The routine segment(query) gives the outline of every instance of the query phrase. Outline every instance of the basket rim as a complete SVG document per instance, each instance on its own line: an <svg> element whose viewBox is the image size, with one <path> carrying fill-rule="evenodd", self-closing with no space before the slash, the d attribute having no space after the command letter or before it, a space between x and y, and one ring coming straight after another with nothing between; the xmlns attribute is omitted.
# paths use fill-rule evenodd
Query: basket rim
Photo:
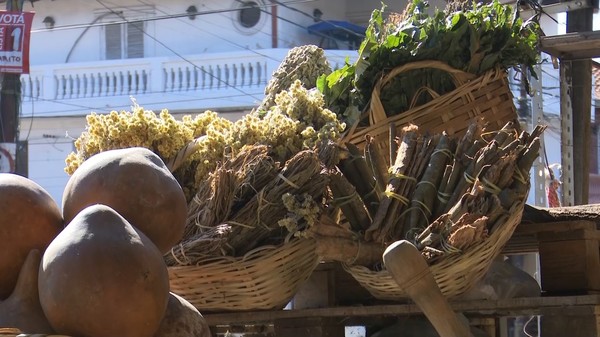
<svg viewBox="0 0 600 337"><path fill-rule="evenodd" d="M310 238L294 238L288 241L285 241L277 245L266 245L260 246L246 253L245 255L237 257L227 256L211 256L204 259L193 265L184 265L166 266L171 270L178 270L183 269L187 270L196 268L197 269L203 269L212 265L220 265L224 263L252 263L259 259L276 255L292 247L294 247L309 244L314 244L314 239Z"/></svg>
<svg viewBox="0 0 600 337"><path fill-rule="evenodd" d="M257 251L257 259L249 260L241 258L233 259L222 259L218 262L203 265L177 266L168 267L170 287L171 291L185 298L199 310L215 312L224 311L259 310L280 309L293 298L298 289L310 276L321 260L316 251L316 240L309 238L297 238L276 246L266 246L261 250Z"/></svg>

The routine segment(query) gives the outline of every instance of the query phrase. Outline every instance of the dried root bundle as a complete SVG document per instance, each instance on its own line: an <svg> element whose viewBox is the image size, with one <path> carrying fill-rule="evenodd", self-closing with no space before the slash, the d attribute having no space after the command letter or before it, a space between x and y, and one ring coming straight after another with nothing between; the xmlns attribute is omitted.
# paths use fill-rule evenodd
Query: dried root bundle
<svg viewBox="0 0 600 337"><path fill-rule="evenodd" d="M545 128L538 126L531 134L520 131L518 125L512 122L507 123L500 131L487 132L480 123L473 122L462 139L454 139L444 134L422 134L416 126L407 126L395 140L396 147L393 165L384 174L376 165L381 162L368 157L367 152L375 147L367 145L360 159L352 166L341 161L341 170L352 186L345 186L345 193L350 194L354 185L356 191L350 201L351 207L340 207L351 228L361 235L359 240L366 244L371 242L384 247L393 241L404 239L412 241L430 263L450 254L458 254L488 238L491 233L504 223L513 205L526 199L529 189L529 171L539 152L539 137ZM372 196L359 193L366 189L365 180L371 192L379 192L378 186L384 186L383 193L371 193L379 197L374 211L367 212L362 209L370 209L365 201ZM373 181L368 178L358 183L356 170L380 181ZM335 176L332 181L342 181L341 177ZM365 227L370 214L372 221ZM349 148L350 153L357 151Z"/></svg>
<svg viewBox="0 0 600 337"><path fill-rule="evenodd" d="M210 257L221 256L241 256L255 248L268 243L280 243L295 232L315 224L322 211L323 199L329 180L329 176L318 151L310 150L300 151L284 164L274 161L267 146L247 146L236 155L224 161L202 184L189 206L189 217L183 240L166 255L165 259L169 265L193 265ZM322 151L331 151L323 147Z"/></svg>

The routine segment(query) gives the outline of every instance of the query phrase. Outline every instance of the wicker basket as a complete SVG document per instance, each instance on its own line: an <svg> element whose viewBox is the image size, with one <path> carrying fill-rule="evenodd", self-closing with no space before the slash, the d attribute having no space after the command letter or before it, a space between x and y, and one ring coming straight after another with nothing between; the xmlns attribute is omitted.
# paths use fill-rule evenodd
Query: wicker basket
<svg viewBox="0 0 600 337"><path fill-rule="evenodd" d="M319 259L316 253L316 242L311 239L296 239L278 246L264 246L250 252L243 257L237 258L218 257L207 260L196 266L177 266L168 268L169 272L171 291L183 297L202 312L281 309L292 299L302 283L306 281L318 264Z"/></svg>
<svg viewBox="0 0 600 337"><path fill-rule="evenodd" d="M377 82L373 90L368 111L369 125L365 127L356 124L351 128L346 136L345 141L363 148L367 135L373 138L375 144L384 155L389 154L390 128L393 126L397 135L401 128L411 123L419 126L420 130L436 133L444 131L449 135L461 136L473 120L480 119L487 123L487 130L496 130L502 128L508 121L515 120L517 116L512 94L508 85L506 70L495 68L478 77L472 74L455 69L440 61L419 61L410 63L394 68ZM406 111L387 117L380 99L380 92L392 79L402 73L422 68L430 68L442 70L449 74L455 85L455 89L443 95L439 95L431 89L424 87L414 94L412 107ZM414 106L414 102L425 92L432 96L432 100L420 106Z"/></svg>
<svg viewBox="0 0 600 337"><path fill-rule="evenodd" d="M495 229L486 240L477 244L460 254L451 255L432 264L430 268L443 295L449 298L455 297L462 294L468 290L484 277L494 259L498 256L506 243L512 235L522 216L525 200L514 204L506 215L506 221ZM384 300L405 300L409 297L398 285L387 270L375 271L363 266L354 266L344 265L344 269L350 273L356 280L376 298Z"/></svg>

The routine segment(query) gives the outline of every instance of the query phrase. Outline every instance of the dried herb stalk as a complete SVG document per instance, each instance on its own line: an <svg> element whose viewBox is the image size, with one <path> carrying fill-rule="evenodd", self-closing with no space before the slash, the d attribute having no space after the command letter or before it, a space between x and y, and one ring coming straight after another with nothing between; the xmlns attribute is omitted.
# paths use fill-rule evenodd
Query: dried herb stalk
<svg viewBox="0 0 600 337"><path fill-rule="evenodd" d="M438 186L446 168L446 164L451 158L450 145L448 136L444 134L440 138L434 151L429 158L429 163L412 196L411 203L411 210L409 214L409 220L404 229L404 236L414 228L425 227L429 222L433 214L433 209L438 193Z"/></svg>
<svg viewBox="0 0 600 337"><path fill-rule="evenodd" d="M329 173L330 181L330 187L333 197L333 205L340 208L346 220L350 225L352 229L358 232L365 230L371 223L371 218L365 204L357 192L355 188L345 177L340 171L336 170Z"/></svg>
<svg viewBox="0 0 600 337"><path fill-rule="evenodd" d="M394 164L390 169L390 178L386 187L385 196L381 201L372 223L365 233L365 240L370 241L375 239L379 239L380 233L383 229L383 226L389 218L394 218L400 203L408 203L405 196L398 194L398 190L401 189L406 180L412 179L407 175L413 163L413 158L418 142L418 133L416 127L412 126L404 129L402 140L399 145L398 152Z"/></svg>

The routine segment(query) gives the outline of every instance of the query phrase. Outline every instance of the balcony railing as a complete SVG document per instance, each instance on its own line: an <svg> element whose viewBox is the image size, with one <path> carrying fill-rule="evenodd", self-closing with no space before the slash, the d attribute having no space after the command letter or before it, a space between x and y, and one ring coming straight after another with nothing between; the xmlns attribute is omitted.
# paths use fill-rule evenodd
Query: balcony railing
<svg viewBox="0 0 600 337"><path fill-rule="evenodd" d="M239 94L250 90L254 93L262 93L272 73L279 65L287 53L288 49L266 49L259 52L248 51L186 56L185 60L170 58L152 58L117 60L32 67L30 74L21 76L23 102L53 103L84 99L88 102L119 96L135 96L139 98L145 95L166 95L180 93L197 93L207 97L216 96L224 90L237 90ZM346 55L350 55L352 51L332 51L327 53L333 67L342 66Z"/></svg>

